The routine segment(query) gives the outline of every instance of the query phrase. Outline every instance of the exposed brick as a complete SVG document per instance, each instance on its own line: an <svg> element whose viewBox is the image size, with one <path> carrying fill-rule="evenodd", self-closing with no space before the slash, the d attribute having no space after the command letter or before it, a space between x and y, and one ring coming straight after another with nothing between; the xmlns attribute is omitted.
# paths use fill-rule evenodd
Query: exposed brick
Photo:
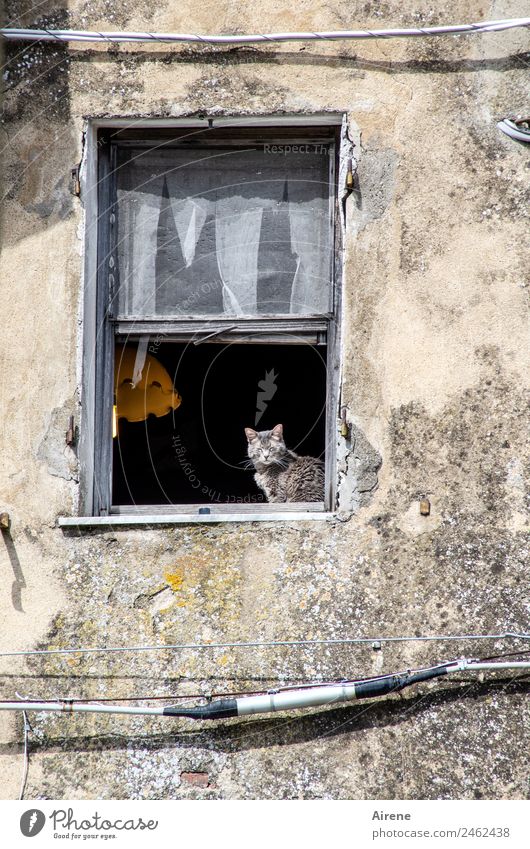
<svg viewBox="0 0 530 849"><path fill-rule="evenodd" d="M209 777L208 773L204 772L181 772L181 780L185 781L194 786L203 787L207 787L209 784Z"/></svg>

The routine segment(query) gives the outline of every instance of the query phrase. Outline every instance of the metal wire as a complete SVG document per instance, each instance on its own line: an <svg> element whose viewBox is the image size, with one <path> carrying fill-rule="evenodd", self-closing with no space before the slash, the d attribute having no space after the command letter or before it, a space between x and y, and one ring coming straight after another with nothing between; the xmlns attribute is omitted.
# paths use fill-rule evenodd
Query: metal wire
<svg viewBox="0 0 530 849"><path fill-rule="evenodd" d="M273 698L277 694L289 689L295 697L299 691L315 690L324 687L324 691L330 687L342 688L360 685L364 683L389 679L396 679L395 690L400 690L404 687L419 682L418 675L438 670L445 674L462 672L468 670L472 671L491 670L499 671L507 669L530 669L530 662L495 663L485 663L480 660L463 659L451 661L420 669L357 680L344 680L328 684L316 683L295 687L280 688L279 690L268 690L266 694ZM8 701L0 701L0 710L23 710L46 711L100 713L134 715L164 716L167 708L139 707L121 707L117 705L103 705L97 701L64 698L52 700L16 702ZM290 708L309 706L307 701L299 704L291 704ZM245 702L250 693L245 693L241 704ZM385 688L384 693L394 692L394 685L387 692ZM180 704L175 704L170 707L180 708ZM182 708L184 716L189 710ZM237 715L241 715L238 704ZM373 695L383 695L383 691ZM27 736L25 750L27 754ZM343 701L342 697L338 696L338 700ZM322 704L327 703L327 699Z"/></svg>
<svg viewBox="0 0 530 849"><path fill-rule="evenodd" d="M40 697L23 697L17 692L17 698L29 702L42 702L71 701L77 703L137 702L142 701L168 701L194 699L234 698L261 694L272 691L277 692L310 687L327 686L343 682L347 679L321 682L313 682L309 684L303 681L281 686L274 686L273 679L269 678L270 684L266 689L225 692L217 692L156 695L140 695L116 697L93 697L89 698L75 697L56 697L52 699L44 699ZM509 657L517 657L530 654L530 650L520 650L522 651L494 655L478 659L478 662L484 663ZM356 681L378 680L389 675L380 675L367 677L353 676L351 680ZM459 662L453 660L440 663L431 668L436 668L450 665ZM16 704L16 700L0 699L3 704Z"/></svg>
<svg viewBox="0 0 530 849"><path fill-rule="evenodd" d="M19 801L23 800L27 780L29 765L28 742L28 733L31 729L26 711L23 709L23 721L24 741L23 764L23 769L19 797Z"/></svg>
<svg viewBox="0 0 530 849"><path fill-rule="evenodd" d="M318 690L319 688L342 687L395 678L404 679L396 684L396 690L415 682L413 679L420 673L442 670L446 673L489 670L496 671L521 669L530 670L530 661L522 661L502 663L489 663L480 658L474 659L461 658L456 660L442 662L435 665L414 670L409 669L405 672L380 675L359 679L343 679L333 682L316 682L299 685L290 685L269 690L214 695L242 697L243 701L253 695L273 695L290 691L296 695L296 691ZM116 704L102 705L109 702L140 701L131 697L118 697L114 699L59 698L40 700L29 698L22 703L9 700L0 700L0 710L22 710L24 718L24 771L20 798L22 798L27 775L28 759L27 733L30 728L26 713L27 710L101 713L136 715L164 715L164 708L139 707L120 707ZM171 700L174 708L182 707L173 700L180 702L187 699L213 700L214 694L182 694L184 695L141 697L145 701ZM522 655L530 655L530 649L518 653ZM499 658L512 655L498 655ZM23 698L16 692L18 699Z"/></svg>
<svg viewBox="0 0 530 849"><path fill-rule="evenodd" d="M35 702L40 704L49 703L94 704L115 702L152 701L178 701L190 699L199 700L218 698L233 698L297 690L339 685L346 683L372 681L392 677L393 672L381 675L365 677L355 676L338 680L308 683L303 681L281 686L270 685L265 689L228 692L216 692L185 694L115 697L95 697L89 698L67 697L42 698L34 697L22 697L17 691L16 695L18 699L23 699L27 703ZM15 699L0 699L2 705L19 704ZM438 668L457 663L459 661L448 661L427 669Z"/></svg>
<svg viewBox="0 0 530 849"><path fill-rule="evenodd" d="M497 126L500 130L511 138L524 143L530 143L530 129L525 128L524 126L520 126L518 122L513 121L509 119L505 119L497 123ZM528 124L528 120L524 123Z"/></svg>
<svg viewBox="0 0 530 849"><path fill-rule="evenodd" d="M116 647L76 648L31 650L6 652L0 652L0 657L61 655L76 654L139 652L195 649L200 650L222 648L264 648L333 645L371 644L401 642L427 642L492 640L513 639L530 640L530 634L510 632L495 634L478 634L423 636L411 636L342 638L303 640L293 640L234 642L190 643L143 646Z"/></svg>
<svg viewBox="0 0 530 849"><path fill-rule="evenodd" d="M206 35L175 33L125 32L100 32L77 30L59 30L20 28L0 28L0 34L7 40L43 41L108 42L114 43L123 42L199 43L211 45L246 44L269 42L310 41L318 40L323 41L401 37L425 37L449 35L489 33L530 26L530 18L514 18L501 20L433 27L394 29L355 30L312 32L298 32L239 35Z"/></svg>

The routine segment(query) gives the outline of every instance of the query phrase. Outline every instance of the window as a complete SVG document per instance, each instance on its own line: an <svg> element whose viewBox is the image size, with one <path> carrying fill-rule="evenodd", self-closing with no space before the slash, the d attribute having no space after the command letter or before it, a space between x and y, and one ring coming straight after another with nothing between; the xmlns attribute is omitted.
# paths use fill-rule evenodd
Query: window
<svg viewBox="0 0 530 849"><path fill-rule="evenodd" d="M94 303L95 320L84 350L94 356L93 391L93 465L87 476L85 503L94 516L115 513L194 513L291 509L321 511L334 508L338 292L334 280L337 241L336 214L337 126L203 127L100 128L97 137L97 293ZM246 465L245 427L267 430L282 422L287 446L299 453L323 458L326 464L325 501L294 505L268 504Z"/></svg>

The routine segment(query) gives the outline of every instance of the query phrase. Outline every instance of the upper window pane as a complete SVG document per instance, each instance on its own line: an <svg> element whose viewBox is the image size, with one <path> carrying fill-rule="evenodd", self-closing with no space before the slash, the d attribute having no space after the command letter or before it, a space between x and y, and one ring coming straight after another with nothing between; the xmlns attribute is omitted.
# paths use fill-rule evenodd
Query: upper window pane
<svg viewBox="0 0 530 849"><path fill-rule="evenodd" d="M279 314L312 315L330 311L331 248L330 175L333 145L310 142L302 144L264 144L241 147L175 148L163 150L119 149L117 173L119 294L118 298L120 316L196 315L248 315Z"/></svg>

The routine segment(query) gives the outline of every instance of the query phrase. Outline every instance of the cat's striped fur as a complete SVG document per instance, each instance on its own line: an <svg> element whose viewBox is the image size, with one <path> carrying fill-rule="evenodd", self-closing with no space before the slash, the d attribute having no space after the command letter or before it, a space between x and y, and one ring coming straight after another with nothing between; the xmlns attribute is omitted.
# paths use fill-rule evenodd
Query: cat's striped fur
<svg viewBox="0 0 530 849"><path fill-rule="evenodd" d="M248 445L248 455L256 471L255 482L264 493L268 502L316 502L324 500L325 471L321 460L307 456L300 456L287 448L283 436L283 426L279 424L269 431L258 432L250 428L245 428Z"/></svg>

